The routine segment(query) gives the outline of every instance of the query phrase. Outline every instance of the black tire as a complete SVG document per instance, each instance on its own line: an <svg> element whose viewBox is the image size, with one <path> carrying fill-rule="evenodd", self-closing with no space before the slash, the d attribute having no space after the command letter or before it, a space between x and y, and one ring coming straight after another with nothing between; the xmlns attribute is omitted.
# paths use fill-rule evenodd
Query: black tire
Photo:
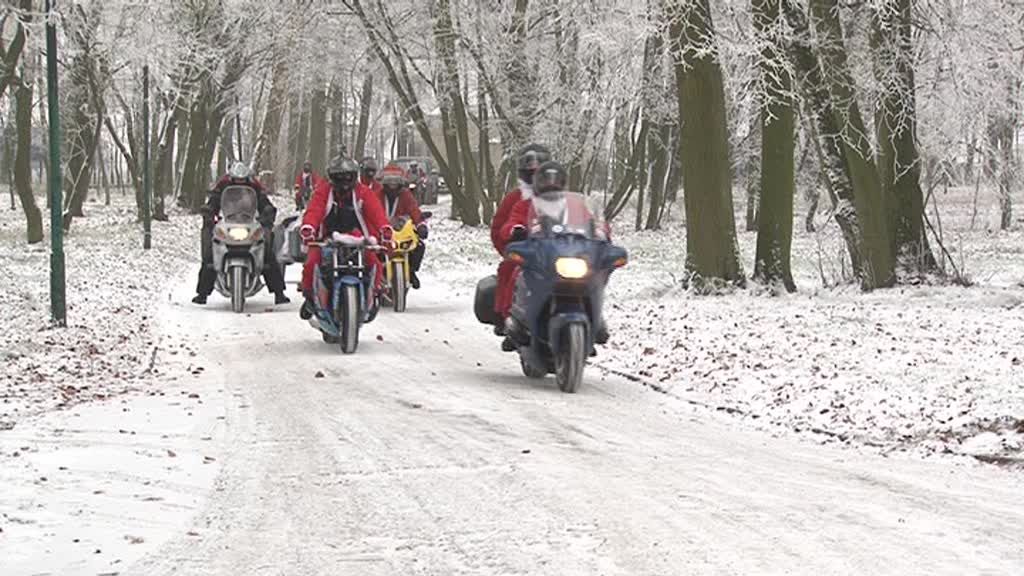
<svg viewBox="0 0 1024 576"><path fill-rule="evenodd" d="M407 288L404 270L404 264L400 262L392 262L392 294L393 308L396 313L401 313L406 310L407 302Z"/></svg>
<svg viewBox="0 0 1024 576"><path fill-rule="evenodd" d="M587 356L586 330L583 324L569 324L564 330L558 355L555 359L556 378L560 391L567 393L576 393L582 381L583 372Z"/></svg>
<svg viewBox="0 0 1024 576"><path fill-rule="evenodd" d="M527 378L534 379L541 379L546 377L547 373L545 370L541 370L536 368L529 363L524 356L520 352L520 360L522 372Z"/></svg>
<svg viewBox="0 0 1024 576"><path fill-rule="evenodd" d="M237 266L231 269L231 302L232 310L236 313L241 313L244 311L246 292L246 285L245 281L246 269L240 266Z"/></svg>
<svg viewBox="0 0 1024 576"><path fill-rule="evenodd" d="M339 308L336 312L337 318L341 331L339 342L342 352L346 354L354 354L358 348L359 338L360 316L359 292L357 286L346 285L343 289Z"/></svg>

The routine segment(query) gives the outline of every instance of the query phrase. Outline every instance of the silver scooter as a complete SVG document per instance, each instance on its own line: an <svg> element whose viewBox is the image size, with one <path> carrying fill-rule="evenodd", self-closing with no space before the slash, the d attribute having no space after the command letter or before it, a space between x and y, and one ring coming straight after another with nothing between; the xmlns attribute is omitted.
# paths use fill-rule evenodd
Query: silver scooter
<svg viewBox="0 0 1024 576"><path fill-rule="evenodd" d="M215 286L219 293L231 300L232 310L238 314L244 311L245 299L258 293L264 287L261 278L265 247L264 228L258 220L258 196L256 190L248 186L227 186L221 194L221 218L214 224L212 248L214 267L217 273Z"/></svg>

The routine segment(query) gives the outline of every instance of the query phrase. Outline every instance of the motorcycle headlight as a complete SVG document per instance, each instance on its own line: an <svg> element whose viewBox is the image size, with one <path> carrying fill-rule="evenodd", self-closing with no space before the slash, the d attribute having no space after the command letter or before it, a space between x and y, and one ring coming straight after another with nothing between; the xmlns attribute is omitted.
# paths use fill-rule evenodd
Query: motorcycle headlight
<svg viewBox="0 0 1024 576"><path fill-rule="evenodd" d="M403 250L409 250L414 242L411 240L407 240L400 243L400 248Z"/></svg>
<svg viewBox="0 0 1024 576"><path fill-rule="evenodd" d="M247 228L241 227L235 227L228 230L228 237L233 240L238 242L244 241L249 238L249 232Z"/></svg>
<svg viewBox="0 0 1024 576"><path fill-rule="evenodd" d="M569 279L580 279L585 277L589 272L589 265L586 260L579 258L562 257L557 259L555 265L556 271L562 278Z"/></svg>

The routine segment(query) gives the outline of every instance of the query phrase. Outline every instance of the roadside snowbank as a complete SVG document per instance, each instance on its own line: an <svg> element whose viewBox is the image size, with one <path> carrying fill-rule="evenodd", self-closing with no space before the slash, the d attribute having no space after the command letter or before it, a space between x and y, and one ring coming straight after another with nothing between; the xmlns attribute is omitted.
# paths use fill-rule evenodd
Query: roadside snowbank
<svg viewBox="0 0 1024 576"><path fill-rule="evenodd" d="M831 283L845 276L839 259L844 247L833 222L816 235L796 231L793 252L794 275L801 291L794 295L772 296L772 291L755 285L725 296L697 297L680 288L685 250L685 230L677 217L658 232L634 232L623 226L633 220L627 214L616 224L616 239L631 251L631 265L613 276L606 305L613 341L600 351L595 364L710 409L730 413L756 426L811 435L819 441L837 441L926 454L949 452L973 455L983 459L1019 458L1024 451L1024 291L1017 284L1024 276L1024 260L1012 257L1024 247L1024 230L1001 232L987 229L985 206L974 230L967 226L969 204L946 198L947 248L980 285L971 289L952 286L904 287L865 295L851 285L822 289L823 277ZM427 269L453 286L455 297L471 298L475 280L494 271L497 259L484 229L470 229L440 218L434 228ZM748 275L752 270L756 233L741 233L739 241Z"/></svg>
<svg viewBox="0 0 1024 576"><path fill-rule="evenodd" d="M68 329L53 329L50 324L49 299L49 245L26 246L24 242L24 217L20 211L0 211L0 359L5 367L0 373L0 428L9 428L26 416L92 399L106 398L142 387L150 376L162 368L152 365L158 343L153 328L155 309L169 282L196 271L197 218L174 214L170 222L153 222L153 250L143 251L141 224L135 224L135 209L130 198L114 197L110 207L95 202L86 205L87 218L77 218L65 239Z"/></svg>

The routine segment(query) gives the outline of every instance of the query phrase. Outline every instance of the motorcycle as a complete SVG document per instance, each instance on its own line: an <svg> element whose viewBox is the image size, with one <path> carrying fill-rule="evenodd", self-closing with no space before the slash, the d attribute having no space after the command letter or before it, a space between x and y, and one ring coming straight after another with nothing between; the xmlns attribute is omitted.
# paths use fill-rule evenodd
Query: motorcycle
<svg viewBox="0 0 1024 576"><path fill-rule="evenodd" d="M595 354L595 330L603 325L602 307L604 289L611 273L628 262L627 251L609 241L606 227L596 215L602 214L599 207L589 208L587 198L577 193L564 192L533 198L525 238L514 238L506 250L506 258L520 266L511 313L506 323L507 333L516 345L523 374L530 378L542 378L553 372L560 390L567 393L577 392L581 383L586 359ZM486 278L479 283L476 308L478 319L485 323L498 322L493 313L494 279Z"/></svg>
<svg viewBox="0 0 1024 576"><path fill-rule="evenodd" d="M374 290L375 270L366 265L366 251L383 251L375 240L336 232L326 241L309 244L320 247L322 255L321 265L314 276L313 290L314 294L315 313L309 320L311 325L322 333L323 341L330 343L338 343L345 354L352 354L358 349L360 325L373 321L379 309L379 301Z"/></svg>
<svg viewBox="0 0 1024 576"><path fill-rule="evenodd" d="M392 223L394 230L392 251L388 255L387 265L385 269L388 298L392 304L394 311L400 313L405 311L407 306L407 296L410 288L411 270L410 256L419 246L422 241L411 218L404 217L397 221ZM426 221L433 215L429 212L423 212L423 217Z"/></svg>
<svg viewBox="0 0 1024 576"><path fill-rule="evenodd" d="M213 262L217 275L215 286L219 293L231 300L232 310L237 313L243 313L246 299L258 293L264 287L261 278L265 247L263 226L257 219L258 198L256 190L247 186L227 186L221 194L221 217L214 222L212 244Z"/></svg>

